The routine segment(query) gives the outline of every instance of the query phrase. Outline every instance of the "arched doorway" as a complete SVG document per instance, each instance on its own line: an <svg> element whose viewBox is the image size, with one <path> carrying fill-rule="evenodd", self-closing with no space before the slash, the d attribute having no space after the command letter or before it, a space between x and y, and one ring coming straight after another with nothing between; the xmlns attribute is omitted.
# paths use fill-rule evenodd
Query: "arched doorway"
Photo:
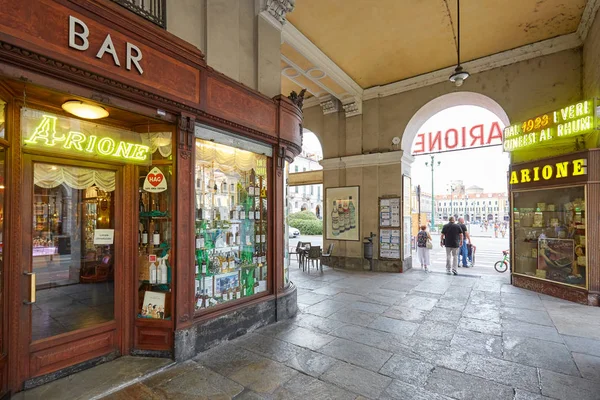
<svg viewBox="0 0 600 400"><path fill-rule="evenodd" d="M479 222L498 219L501 205L508 202L506 179L506 172L509 163L508 156L502 152L502 131L509 122L507 114L497 102L487 96L471 92L457 92L444 95L425 104L413 115L406 127L401 142L404 153L403 174L410 176L414 185L420 184L421 197L429 196L431 204L431 226L432 234L438 234L443 224L447 223L450 215L456 219L463 217L470 233L483 238L474 239L485 248L485 237L490 238L492 234ZM503 162L495 162L500 158ZM510 247L507 241L506 248Z"/></svg>

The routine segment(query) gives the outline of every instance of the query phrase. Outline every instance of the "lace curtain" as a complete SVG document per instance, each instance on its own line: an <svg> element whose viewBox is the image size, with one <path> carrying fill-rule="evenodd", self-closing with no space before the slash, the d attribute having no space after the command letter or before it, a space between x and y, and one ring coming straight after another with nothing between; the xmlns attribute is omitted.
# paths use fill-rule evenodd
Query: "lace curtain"
<svg viewBox="0 0 600 400"><path fill-rule="evenodd" d="M165 158L167 158L171 155L172 151L172 132L152 132L147 134L140 134L142 140L142 144L150 147L151 154L155 153L158 150L161 155Z"/></svg>
<svg viewBox="0 0 600 400"><path fill-rule="evenodd" d="M48 189L52 188L65 184L72 188L82 190L95 185L100 189L107 192L111 192L115 190L116 184L116 175L114 171L98 170L66 166L61 166L45 164L35 164L34 171L34 182L37 186Z"/></svg>
<svg viewBox="0 0 600 400"><path fill-rule="evenodd" d="M216 167L221 171L229 173L237 171L241 171L246 172L256 168L257 157L264 157L251 152L202 140L197 140L196 160L197 164L211 165L213 161Z"/></svg>

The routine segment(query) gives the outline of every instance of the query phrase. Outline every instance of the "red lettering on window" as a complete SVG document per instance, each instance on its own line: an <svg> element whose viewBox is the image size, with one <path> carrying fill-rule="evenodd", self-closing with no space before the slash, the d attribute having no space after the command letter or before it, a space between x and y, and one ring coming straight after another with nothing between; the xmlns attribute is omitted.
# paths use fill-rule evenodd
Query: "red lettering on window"
<svg viewBox="0 0 600 400"><path fill-rule="evenodd" d="M441 131L438 131L433 138L431 131L429 134L429 152L434 152L432 151L436 150L435 146L437 145L437 151L441 151L442 148Z"/></svg>
<svg viewBox="0 0 600 400"><path fill-rule="evenodd" d="M487 142L488 145L491 144L494 139L497 139L499 144L501 144L503 136L502 135L502 131L499 126L498 122L493 122L495 123L492 123L490 131Z"/></svg>
<svg viewBox="0 0 600 400"><path fill-rule="evenodd" d="M422 134L418 134L413 145L413 149L412 154L419 154L425 152L424 134L420 133Z"/></svg>
<svg viewBox="0 0 600 400"><path fill-rule="evenodd" d="M453 149L457 147L458 145L459 138L458 137L458 132L456 129L452 128L446 131L445 138L445 145L447 149ZM453 143L451 145L449 139L453 139Z"/></svg>
<svg viewBox="0 0 600 400"><path fill-rule="evenodd" d="M476 125L471 128L469 133L472 139L471 143L469 147L474 147L479 139L479 146L483 146L484 142L484 125L482 124L478 124L480 125ZM478 130L479 134L473 133L477 130Z"/></svg>

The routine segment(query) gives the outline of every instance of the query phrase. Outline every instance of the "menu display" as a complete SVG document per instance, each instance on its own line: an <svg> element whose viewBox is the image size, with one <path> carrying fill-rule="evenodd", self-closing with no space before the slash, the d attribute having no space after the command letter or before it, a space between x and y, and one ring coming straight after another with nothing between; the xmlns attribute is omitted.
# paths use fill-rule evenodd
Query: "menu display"
<svg viewBox="0 0 600 400"><path fill-rule="evenodd" d="M394 259L396 260L401 258L401 246L400 242L401 232L401 221L400 217L401 205L401 197L390 197L388 198L380 198L379 203L379 224L380 228L379 233L379 259Z"/></svg>

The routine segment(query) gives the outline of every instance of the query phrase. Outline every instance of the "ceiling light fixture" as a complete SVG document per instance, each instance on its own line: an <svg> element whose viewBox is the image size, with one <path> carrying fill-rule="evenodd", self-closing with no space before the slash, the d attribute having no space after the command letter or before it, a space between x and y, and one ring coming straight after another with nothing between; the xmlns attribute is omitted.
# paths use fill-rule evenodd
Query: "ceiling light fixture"
<svg viewBox="0 0 600 400"><path fill-rule="evenodd" d="M62 104L62 109L78 117L86 119L97 119L104 118L109 116L109 112L103 107L77 100L69 100Z"/></svg>
<svg viewBox="0 0 600 400"><path fill-rule="evenodd" d="M457 0L457 37L455 37L455 42L457 50L457 66L454 71L454 72L449 78L450 81L454 83L459 88L470 75L467 71L463 70L460 61L460 0Z"/></svg>

